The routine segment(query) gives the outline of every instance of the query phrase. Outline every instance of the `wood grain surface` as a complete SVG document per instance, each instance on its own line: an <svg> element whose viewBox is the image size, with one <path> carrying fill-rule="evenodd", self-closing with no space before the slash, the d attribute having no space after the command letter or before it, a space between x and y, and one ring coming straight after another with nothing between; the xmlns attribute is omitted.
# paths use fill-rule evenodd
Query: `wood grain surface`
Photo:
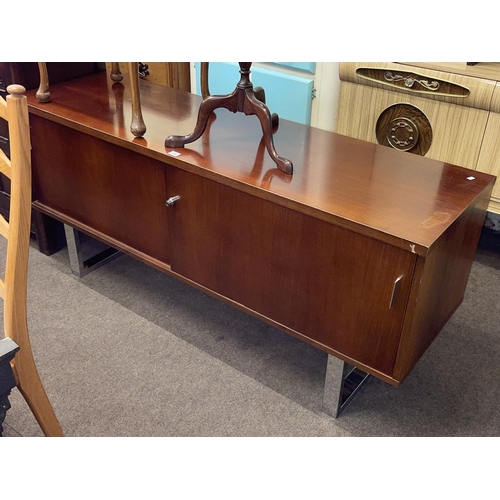
<svg viewBox="0 0 500 500"><path fill-rule="evenodd" d="M165 192L164 165L155 160L121 148L116 145L79 132L49 120L33 115L31 119L32 128L33 168L33 187L36 201L92 227L92 228L165 263L169 262L168 247L168 225L165 207Z"/></svg>
<svg viewBox="0 0 500 500"><path fill-rule="evenodd" d="M134 138L128 129L130 92L127 84L112 84L104 73L52 86L52 102L44 104L29 96L32 123L35 206L41 210L271 324L357 366L396 386L404 379L462 299L493 183L493 176L398 151L386 147L282 120L274 138L277 148L295 163L293 176L280 171L265 150L261 128L257 118L219 109L211 118L206 132L199 140L175 151L164 147L165 136L186 134L194 128L201 97L145 81L141 87L144 117L149 127L143 139ZM167 197L177 200L166 207Z"/></svg>
<svg viewBox="0 0 500 500"><path fill-rule="evenodd" d="M170 209L172 270L262 314L293 330L382 372L391 375L393 367L416 256L409 252L272 203L176 168L169 168L167 175L168 196L178 195L181 199ZM390 306L395 280L402 276L398 299ZM352 335L353 331L362 331L364 335Z"/></svg>
<svg viewBox="0 0 500 500"><path fill-rule="evenodd" d="M383 83L376 81L364 79L357 75L356 70L359 68L376 68L402 72L415 73L424 79L433 80L446 81L465 88L469 90L470 94L466 97L449 97L442 95L433 95L427 92L425 94L425 98L479 109L488 110L495 84L495 80L466 76L462 74L457 74L429 69L422 68L390 62L346 62L340 64L339 71L340 80L387 90L395 89L396 85L390 82ZM414 90L420 88L416 85L410 89L403 86L397 86L397 92L401 93L407 96L420 94Z"/></svg>
<svg viewBox="0 0 500 500"><path fill-rule="evenodd" d="M367 141L377 143L376 128L377 122L381 114L389 107L403 103L407 103L419 109L427 118L432 128L432 143L425 156L429 158L447 162L472 169L476 168L489 112L484 110L465 106L459 106L414 95L409 97L400 93L347 82L341 82L340 89L337 125L336 132Z"/></svg>
<svg viewBox="0 0 500 500"><path fill-rule="evenodd" d="M479 62L474 65L469 65L465 62L401 62L401 64L412 66L416 66L420 68L427 68L432 70L466 76L473 78L477 78L493 80L497 81L500 80L500 62Z"/></svg>
<svg viewBox="0 0 500 500"><path fill-rule="evenodd" d="M481 150L477 166L477 171L486 172L496 176L500 176L500 109L500 83L497 83L492 101L492 110L489 117ZM500 213L500 182L498 179L493 189L489 209L494 212Z"/></svg>
<svg viewBox="0 0 500 500"><path fill-rule="evenodd" d="M2 173L11 179L9 222L0 215L0 234L7 239L7 251L3 267L5 279L0 281L0 296L3 300L3 320L5 336L11 338L19 348L11 363L17 386L46 436L63 436L63 431L41 381L32 351L28 325L27 309L28 265L30 242L31 202L32 180L29 115L24 86L14 84L7 87L8 95L5 102L0 96L0 116L8 121L10 144L10 160L4 155Z"/></svg>
<svg viewBox="0 0 500 500"><path fill-rule="evenodd" d="M142 78L145 80L180 90L190 91L190 73L189 62L142 62L148 66L148 75ZM119 64L123 74L128 74L128 70L127 63L123 62ZM111 65L114 63L106 63L106 70L111 73Z"/></svg>
<svg viewBox="0 0 500 500"><path fill-rule="evenodd" d="M439 237L494 180L492 176L420 157L333 133L282 120L274 138L277 150L284 156L291 159L296 167L293 175L279 174L273 161L263 153L261 141L262 133L256 117L233 114L226 110L219 110L201 139L177 151L181 155L173 158L163 144L167 135L182 135L190 132L195 122L201 97L144 81L141 90L144 119L149 127L144 138L134 138L128 129L130 106L124 104L130 100L129 85L113 84L101 73L52 86L52 103L38 103L32 91L27 94L31 113L163 162L200 175L287 207L419 254L425 255ZM466 179L472 174L476 178L472 181Z"/></svg>

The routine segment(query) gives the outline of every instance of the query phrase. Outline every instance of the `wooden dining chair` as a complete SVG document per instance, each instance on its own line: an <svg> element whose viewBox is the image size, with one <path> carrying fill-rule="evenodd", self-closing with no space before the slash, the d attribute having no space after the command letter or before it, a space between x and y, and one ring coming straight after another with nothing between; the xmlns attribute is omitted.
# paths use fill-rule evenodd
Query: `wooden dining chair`
<svg viewBox="0 0 500 500"><path fill-rule="evenodd" d="M19 347L11 362L16 385L28 404L42 430L46 436L63 436L63 432L40 379L35 363L30 343L27 320L27 283L31 217L31 153L28 109L25 88L19 85L11 85L7 88L8 94L5 100L0 96L0 117L8 122L10 142L10 159L0 149L0 172L9 178L11 183L9 222L0 214L0 234L7 239L7 249L4 280L0 280L0 295L4 304L4 333L8 343L15 344Z"/></svg>

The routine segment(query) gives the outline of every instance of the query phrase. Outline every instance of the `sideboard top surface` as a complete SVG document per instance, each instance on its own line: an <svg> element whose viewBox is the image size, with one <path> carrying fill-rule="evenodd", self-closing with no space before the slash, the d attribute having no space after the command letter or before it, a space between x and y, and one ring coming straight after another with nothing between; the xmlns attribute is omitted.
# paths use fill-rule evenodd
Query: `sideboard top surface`
<svg viewBox="0 0 500 500"><path fill-rule="evenodd" d="M176 90L144 80L140 81L142 110L147 129L144 138L135 138L129 130L131 118L131 96L127 78L120 84L113 84L104 72L51 86L51 103L38 103L33 90L27 93L30 112L158 160L201 175L314 216L333 222L425 256L445 230L486 190L491 188L494 176L384 147L282 119L273 140L279 155L291 160L294 165L294 175L287 175L278 170L266 151L257 117L218 109L202 137L184 148L176 150L181 156L170 156L171 148L166 149L164 143L166 136L190 134L195 125L201 98L187 92Z"/></svg>

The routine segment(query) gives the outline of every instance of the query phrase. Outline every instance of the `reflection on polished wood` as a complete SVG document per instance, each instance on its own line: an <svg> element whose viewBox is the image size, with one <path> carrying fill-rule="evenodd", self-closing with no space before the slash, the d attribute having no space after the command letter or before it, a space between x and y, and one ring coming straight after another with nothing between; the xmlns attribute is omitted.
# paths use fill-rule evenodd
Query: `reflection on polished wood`
<svg viewBox="0 0 500 500"><path fill-rule="evenodd" d="M495 177L283 120L274 137L278 150L294 160L294 176L284 174L264 151L259 119L218 109L210 120L206 134L174 155L164 145L164 130L180 135L195 125L201 97L144 81L141 88L142 110L149 129L146 139L136 139L124 124L129 122L131 110L119 103L131 98L128 84L118 96L104 73L53 85L54 102L42 105L28 92L32 123L34 192L36 208L279 328L396 386L403 380L461 302ZM167 208L165 201L178 195L177 202ZM58 146L49 150L46 145L56 138Z"/></svg>
<svg viewBox="0 0 500 500"><path fill-rule="evenodd" d="M127 62L128 74L133 77L129 79L132 97L131 96L132 116L130 130L135 137L142 137L146 131L146 126L142 115L140 93L140 88L138 66L137 62ZM39 62L40 84L36 96L39 102L45 103L51 101L51 96L49 88L49 77L46 62ZM123 73L121 72L120 63L115 62L111 63L110 77L113 82L119 84L123 79Z"/></svg>
<svg viewBox="0 0 500 500"><path fill-rule="evenodd" d="M414 245L416 253L425 255L433 243L462 212L492 181L491 175L475 172L475 182L467 181L468 171L443 162L433 161L333 133L283 120L275 140L282 153L297 160L293 180L287 183L273 183L268 190L254 189L261 186L264 172L277 168L272 160L266 156L262 169L252 170L261 137L261 131L257 120L218 109L209 137L210 161L204 154L204 145L202 141L191 144L183 150L180 157L171 157L164 145L164 132L166 128L180 134L195 123L201 98L196 95L145 82L142 91L144 116L149 125L146 147L132 141L134 137L124 124L130 121L130 109L122 108L124 120L116 120L113 94L105 74L101 73L52 86L57 99L47 105L38 104L32 91L27 93L31 113L147 156L199 174L239 188L255 195L364 233L408 250ZM450 216L446 224L424 227L423 223L437 212L447 212ZM130 99L129 85L125 85L123 100Z"/></svg>

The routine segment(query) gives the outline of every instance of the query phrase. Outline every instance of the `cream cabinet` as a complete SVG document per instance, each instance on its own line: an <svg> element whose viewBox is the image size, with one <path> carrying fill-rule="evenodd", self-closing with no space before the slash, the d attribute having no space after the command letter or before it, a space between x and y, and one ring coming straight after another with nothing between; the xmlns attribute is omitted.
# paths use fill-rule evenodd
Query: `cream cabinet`
<svg viewBox="0 0 500 500"><path fill-rule="evenodd" d="M500 178L500 83L497 83L494 92L487 124L483 141L477 166L477 170L490 173ZM489 208L490 211L500 214L500 182L498 179L493 190Z"/></svg>
<svg viewBox="0 0 500 500"><path fill-rule="evenodd" d="M500 176L500 63L478 63L470 67L465 63L416 63L348 62L339 65L340 89L336 132L349 136L442 161ZM487 210L500 214L500 183L496 184Z"/></svg>

